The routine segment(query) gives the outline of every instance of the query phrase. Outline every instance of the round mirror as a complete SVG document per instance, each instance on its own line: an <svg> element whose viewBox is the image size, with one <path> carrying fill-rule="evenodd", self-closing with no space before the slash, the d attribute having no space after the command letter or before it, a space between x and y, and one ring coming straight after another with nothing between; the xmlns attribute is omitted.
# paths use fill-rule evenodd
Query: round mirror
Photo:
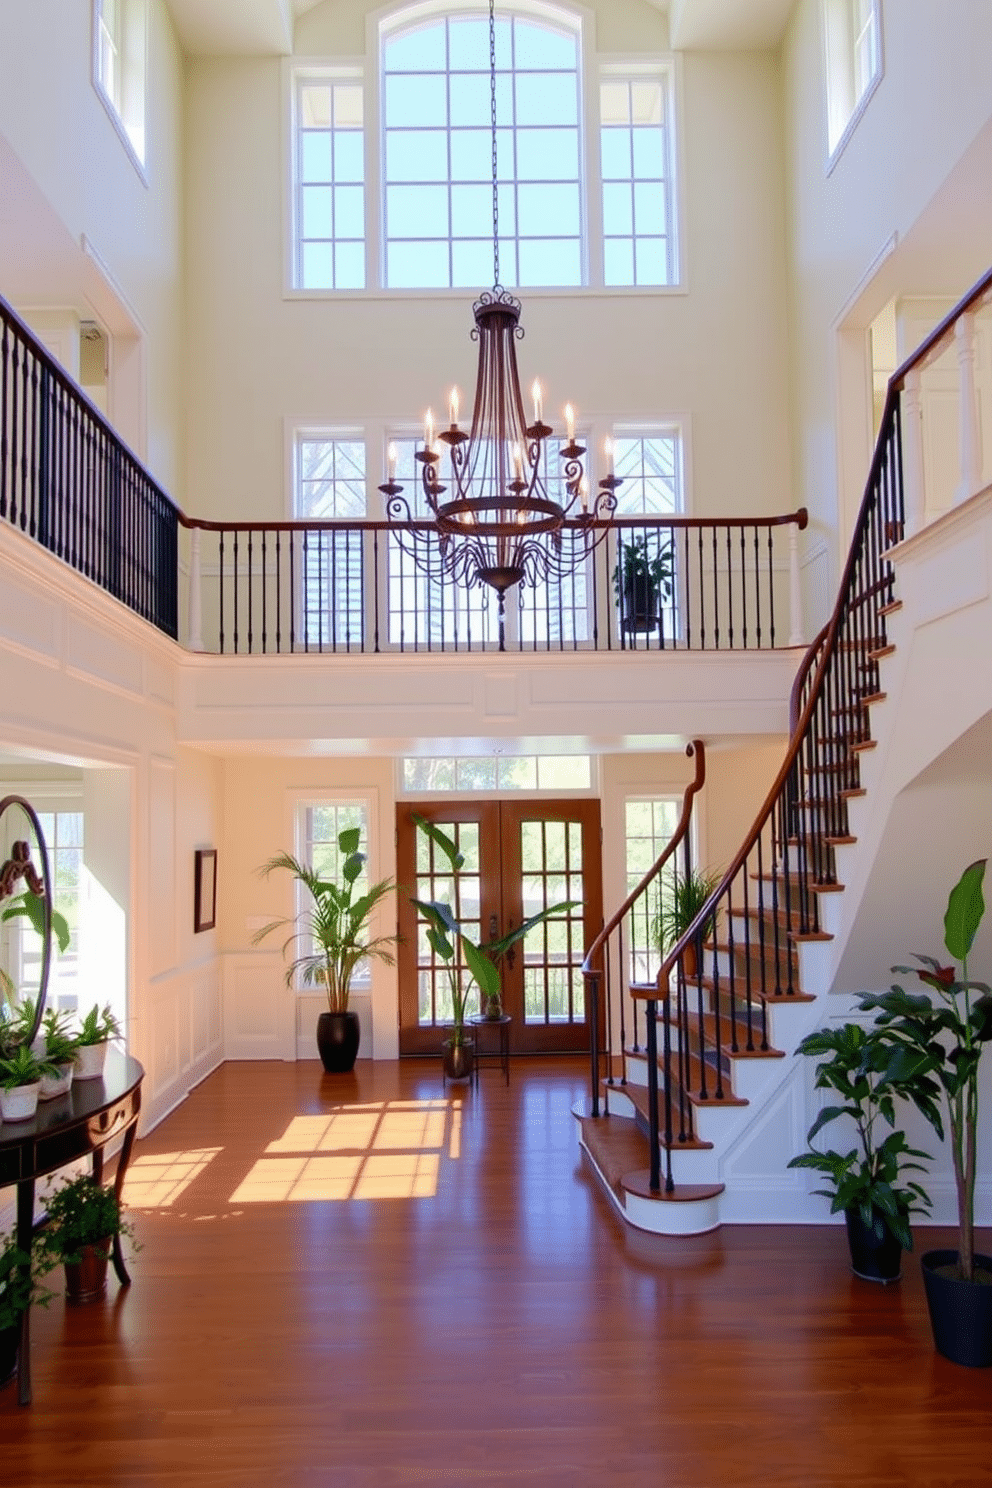
<svg viewBox="0 0 992 1488"><path fill-rule="evenodd" d="M0 1040L5 1048L22 1044L30 1046L39 1031L45 1009L51 958L52 916L52 886L48 856L40 821L32 806L20 796L10 795L0 801L0 948Z"/></svg>

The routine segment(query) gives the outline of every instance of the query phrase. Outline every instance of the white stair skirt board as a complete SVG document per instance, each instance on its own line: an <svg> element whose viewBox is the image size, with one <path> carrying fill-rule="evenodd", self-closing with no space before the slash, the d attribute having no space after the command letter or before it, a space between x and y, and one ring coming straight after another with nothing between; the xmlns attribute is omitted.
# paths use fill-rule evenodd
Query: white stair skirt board
<svg viewBox="0 0 992 1488"><path fill-rule="evenodd" d="M643 1231L660 1235L679 1236L706 1233L720 1226L718 1197L699 1201L682 1202L660 1199L642 1199L626 1192L623 1203L606 1179L585 1143L580 1138L580 1147L599 1182L600 1187L624 1221Z"/></svg>

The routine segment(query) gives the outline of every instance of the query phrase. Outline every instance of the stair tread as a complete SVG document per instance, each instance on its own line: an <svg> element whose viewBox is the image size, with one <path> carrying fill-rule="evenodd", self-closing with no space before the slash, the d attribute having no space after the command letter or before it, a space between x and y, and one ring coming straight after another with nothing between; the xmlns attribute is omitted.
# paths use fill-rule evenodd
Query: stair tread
<svg viewBox="0 0 992 1488"><path fill-rule="evenodd" d="M618 1090L630 1100L645 1121L649 1120L649 1104L647 1087L631 1083L619 1087L615 1084L609 1087L605 1080L601 1082L604 1091L614 1092ZM674 1136L671 1145L672 1150L711 1150L714 1144L694 1136L683 1141ZM660 1145L664 1148L668 1146L663 1131L659 1135Z"/></svg>
<svg viewBox="0 0 992 1488"><path fill-rule="evenodd" d="M707 1078L707 1093L704 1097L691 1087L686 1089L678 1077L677 1069L673 1069L672 1083L674 1092L682 1088L686 1097L694 1106L717 1107L741 1107L749 1104L746 1098L738 1096L728 1087L730 1077L726 1074L722 1075L720 1082L724 1085L724 1093L718 1097L709 1087L716 1082L719 1073L715 1067L709 1064L703 1065L697 1055L691 1055L691 1063L700 1067L700 1075L704 1067ZM644 1063L648 1062L646 1052L630 1050L627 1057ZM673 1066L677 1061L673 1050Z"/></svg>
<svg viewBox="0 0 992 1488"><path fill-rule="evenodd" d="M801 887L805 881L806 890L815 893L842 892L845 886L835 882L817 881L811 880L795 871L791 871L787 874L783 873L759 873L752 871L749 876L755 880L772 883L782 883L786 881Z"/></svg>
<svg viewBox="0 0 992 1488"><path fill-rule="evenodd" d="M869 656L871 660L878 660L895 653L896 648L893 643L886 643L869 652Z"/></svg>
<svg viewBox="0 0 992 1488"><path fill-rule="evenodd" d="M663 1177L661 1189L655 1191L650 1188L650 1169L638 1169L625 1174L621 1181L623 1191L644 1199L660 1202L674 1203L685 1202L700 1202L717 1197L726 1190L724 1184L676 1184L670 1192L665 1191Z"/></svg>
<svg viewBox="0 0 992 1488"><path fill-rule="evenodd" d="M894 613L901 609L903 605L901 600L895 599L880 607L878 613L879 615L884 616Z"/></svg>
<svg viewBox="0 0 992 1488"><path fill-rule="evenodd" d="M851 743L850 748L852 753L859 753L877 748L877 742L874 738Z"/></svg>

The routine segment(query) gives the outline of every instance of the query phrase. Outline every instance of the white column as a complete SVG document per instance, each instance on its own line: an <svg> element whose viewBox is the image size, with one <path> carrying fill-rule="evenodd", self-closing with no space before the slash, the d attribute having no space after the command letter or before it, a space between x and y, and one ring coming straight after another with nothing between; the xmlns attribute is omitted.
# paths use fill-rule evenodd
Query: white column
<svg viewBox="0 0 992 1488"><path fill-rule="evenodd" d="M791 627L789 641L790 647L805 646L802 610L802 599L800 583L799 550L799 530L795 524L791 524L789 530L789 586Z"/></svg>
<svg viewBox="0 0 992 1488"><path fill-rule="evenodd" d="M954 499L956 504L966 500L980 489L981 481L981 435L975 376L975 315L969 310L960 316L955 326L955 336L958 358L959 388L959 446L960 478Z"/></svg>
<svg viewBox="0 0 992 1488"><path fill-rule="evenodd" d="M202 600L201 577L200 532L199 527L192 527L191 532L190 565L188 607L188 649L195 651L203 651L202 628Z"/></svg>
<svg viewBox="0 0 992 1488"><path fill-rule="evenodd" d="M924 467L922 426L921 376L917 367L907 372L902 393L901 414L905 525L905 534L908 538L923 527L925 518Z"/></svg>

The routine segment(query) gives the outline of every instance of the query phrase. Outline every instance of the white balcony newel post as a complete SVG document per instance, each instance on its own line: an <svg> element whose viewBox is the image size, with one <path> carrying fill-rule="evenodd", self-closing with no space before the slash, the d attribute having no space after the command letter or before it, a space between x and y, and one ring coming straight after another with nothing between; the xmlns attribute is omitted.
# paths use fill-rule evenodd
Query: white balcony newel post
<svg viewBox="0 0 992 1488"><path fill-rule="evenodd" d="M975 375L975 315L969 311L960 316L955 326L955 339L957 347L959 382L959 445L960 479L955 495L955 504L960 504L978 491L981 484L981 465L980 426Z"/></svg>
<svg viewBox="0 0 992 1488"><path fill-rule="evenodd" d="M192 651L203 651L202 628L202 588L200 542L200 528L192 527L191 532L190 567L188 606L188 648Z"/></svg>
<svg viewBox="0 0 992 1488"><path fill-rule="evenodd" d="M801 647L805 645L802 609L802 598L800 582L799 549L799 537L798 528L793 522L789 529L789 587L791 628L789 642L790 647Z"/></svg>
<svg viewBox="0 0 992 1488"><path fill-rule="evenodd" d="M922 421L921 376L918 368L913 368L906 375L902 395L902 428L905 536L911 536L923 527L925 515L924 488L924 463Z"/></svg>

